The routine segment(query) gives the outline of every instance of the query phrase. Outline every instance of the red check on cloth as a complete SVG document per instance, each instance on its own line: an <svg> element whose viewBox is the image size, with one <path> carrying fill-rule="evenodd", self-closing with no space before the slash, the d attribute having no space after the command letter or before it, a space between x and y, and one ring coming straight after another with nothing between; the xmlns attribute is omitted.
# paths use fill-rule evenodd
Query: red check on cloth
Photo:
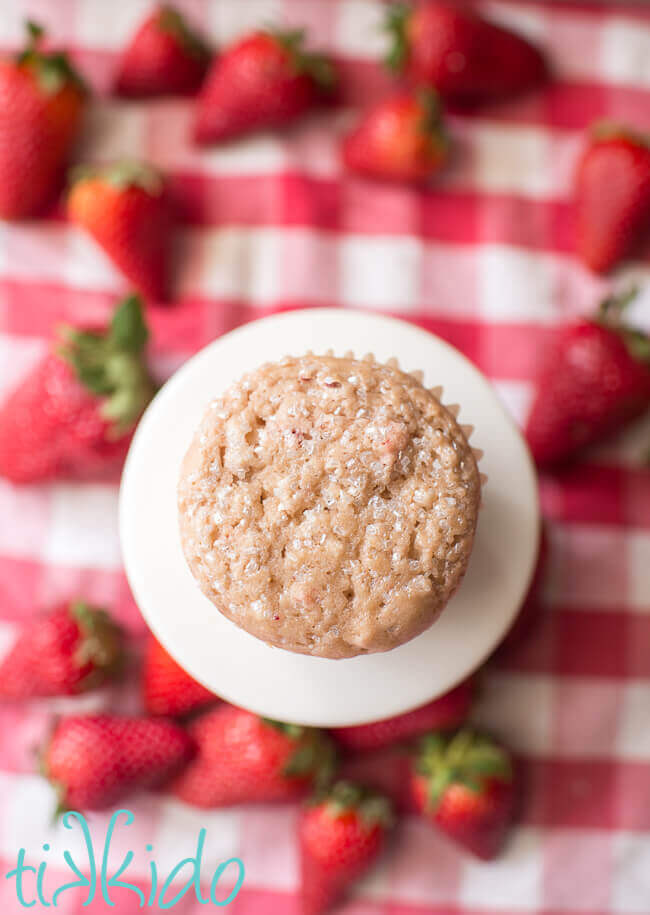
<svg viewBox="0 0 650 915"><path fill-rule="evenodd" d="M176 3L221 45L252 27L277 22L306 26L313 40L340 61L348 108L312 117L282 134L263 134L239 143L201 151L187 141L192 101L121 102L107 94L117 54L145 13L148 3L95 0L14 0L0 11L0 45L18 47L25 16L39 20L54 41L67 47L95 92L77 159L106 162L124 155L146 158L168 172L182 211L176 305L150 310L152 363L162 379L212 339L248 320L287 308L327 306L377 310L414 321L455 344L487 374L519 422L527 415L536 365L557 323L593 309L611 284L590 274L572 255L571 176L589 124L603 118L650 130L650 7L492 1L479 7L537 41L549 56L556 80L540 93L448 120L456 148L449 168L426 190L377 185L342 173L338 141L353 118L352 106L376 97L391 84L378 65L388 41L380 28L385 4L368 0L182 0ZM486 668L476 718L510 745L520 757L526 786L520 819L504 855L490 865L473 861L416 818L406 818L383 862L340 910L353 915L650 915L650 424L646 420L569 470L540 480L550 550L538 615L525 636L504 646ZM110 607L139 643L146 631L122 572L117 533L117 482L14 487L0 480L0 652L10 645L19 622L63 598L77 596ZM0 399L38 359L57 324L103 320L127 284L82 231L56 216L44 221L0 225ZM204 877L208 882L217 863L237 854L246 864L244 887L229 909L238 915L298 915L295 808L248 807L216 812L194 810L159 794L130 799L135 824L115 834L112 854L118 864L128 849L136 851L128 879L148 892L150 843L161 874L195 850L200 827L207 828ZM40 862L43 842L52 845L45 885L51 890L69 880L59 849L80 847L80 839L51 822L54 793L35 772L33 746L43 738L53 713L99 710L138 712L137 684L133 681L83 698L0 706L0 877L14 867L20 846ZM111 910L99 899L83 910L86 891L77 888L59 896L60 915ZM0 912L21 913L13 880L0 879ZM650 277L647 260L628 265L614 276L617 285L630 276L642 286ZM136 895L123 891L113 912L139 912ZM183 915L205 911L190 893L174 908ZM637 319L650 325L650 285L636 308ZM88 820L99 844L110 815L93 814Z"/></svg>

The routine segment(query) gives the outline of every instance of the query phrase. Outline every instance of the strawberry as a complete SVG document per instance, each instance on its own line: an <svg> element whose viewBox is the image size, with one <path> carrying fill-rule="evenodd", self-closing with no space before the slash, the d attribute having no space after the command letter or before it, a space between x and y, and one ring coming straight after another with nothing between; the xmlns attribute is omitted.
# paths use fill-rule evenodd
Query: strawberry
<svg viewBox="0 0 650 915"><path fill-rule="evenodd" d="M63 328L57 344L35 367L10 395L0 409L0 475L16 483L27 483L54 479L58 477L88 477L102 475L115 468L124 457L136 422L154 392L154 386L143 360L143 351L148 333L144 323L139 298L132 296L122 302L115 312L108 330L102 332Z"/></svg>
<svg viewBox="0 0 650 915"><path fill-rule="evenodd" d="M172 252L173 215L167 187L162 175L150 165L133 161L123 161L103 167L75 169L67 206L69 218L86 229L126 277L145 295L154 299L165 299L168 291L169 269Z"/></svg>
<svg viewBox="0 0 650 915"><path fill-rule="evenodd" d="M223 807L245 802L283 801L302 796L313 786L325 782L330 776L333 765L333 750L328 738L318 730L266 720L240 708L224 704L197 717L187 729L199 748L195 759L176 781L173 790L180 799L200 807Z"/></svg>
<svg viewBox="0 0 650 915"><path fill-rule="evenodd" d="M560 329L554 344L541 368L525 431L534 459L540 466L557 463L572 457L583 447L596 442L618 431L628 422L644 413L650 405L650 339L641 332L623 327L620 321L621 311L630 298L629 294L623 297L607 299L601 307L599 320L576 320Z"/></svg>
<svg viewBox="0 0 650 915"><path fill-rule="evenodd" d="M576 253L592 271L606 272L634 251L637 245L650 229L650 138L621 127L609 125L601 125L593 131L589 144L580 159L575 175L574 190L576 229Z"/></svg>
<svg viewBox="0 0 650 915"><path fill-rule="evenodd" d="M545 62L539 50L521 36L481 17L469 9L451 3L432 0L414 6L398 5L388 8L387 27L394 39L387 62L391 68L404 74L411 84L432 86L446 99L465 104L499 99L531 89L543 82L547 74Z"/></svg>
<svg viewBox="0 0 650 915"><path fill-rule="evenodd" d="M192 740L178 724L162 719L132 718L101 715L84 717L71 716L59 720L41 757L42 772L57 789L60 809L91 810L109 808L133 791L161 787L189 761L195 749Z"/></svg>
<svg viewBox="0 0 650 915"><path fill-rule="evenodd" d="M200 87L210 59L210 51L200 36L189 28L182 15L171 6L163 5L153 11L144 21L125 50L120 61L116 83L116 92L123 97L140 98L174 94L192 94Z"/></svg>
<svg viewBox="0 0 650 915"><path fill-rule="evenodd" d="M403 740L407 740L420 736L430 730L457 728L463 723L470 711L474 690L472 681L468 679L444 695L412 711L384 720L364 725L331 729L331 732L341 746L348 750L357 751L375 750Z"/></svg>
<svg viewBox="0 0 650 915"><path fill-rule="evenodd" d="M23 219L40 215L46 206L53 202L62 185L71 150L79 132L86 96L85 86L65 55L58 52L45 53L40 47L43 30L30 22L28 26L29 39L25 50L14 58L0 60L0 217L7 219Z"/></svg>
<svg viewBox="0 0 650 915"><path fill-rule="evenodd" d="M194 135L198 143L207 144L225 140L261 129L284 126L295 120L330 95L335 83L335 73L332 65L325 57L304 50L304 32L257 31L243 38L223 52L213 63L199 96Z"/></svg>
<svg viewBox="0 0 650 915"><path fill-rule="evenodd" d="M509 754L490 739L468 730L462 730L451 736L433 733L423 737L414 765L412 788L417 809L440 830L475 855L486 860L495 857L500 851L512 816L515 797L512 763Z"/></svg>
<svg viewBox="0 0 650 915"><path fill-rule="evenodd" d="M172 717L184 715L217 700L215 695L191 677L166 651L154 637L150 635L146 648L143 671L143 694L146 711L153 715L163 715Z"/></svg>
<svg viewBox="0 0 650 915"><path fill-rule="evenodd" d="M9 652L0 663L0 698L22 699L39 696L73 695L99 687L119 673L123 663L123 632L104 610L95 608L81 601L72 601L61 604L46 614L32 619L25 624Z"/></svg>
<svg viewBox="0 0 650 915"><path fill-rule="evenodd" d="M387 799L349 782L339 782L302 813L298 826L298 834L300 851L302 915L318 915L327 911L341 899L349 888L377 861L384 847L387 834L392 824L392 809Z"/></svg>
<svg viewBox="0 0 650 915"><path fill-rule="evenodd" d="M443 129L440 109L436 95L428 89L401 91L379 102L366 113L356 127L348 134L343 143L343 160L348 169L368 177L393 181L416 182L427 180L442 167L446 160L448 152L448 142Z"/></svg>

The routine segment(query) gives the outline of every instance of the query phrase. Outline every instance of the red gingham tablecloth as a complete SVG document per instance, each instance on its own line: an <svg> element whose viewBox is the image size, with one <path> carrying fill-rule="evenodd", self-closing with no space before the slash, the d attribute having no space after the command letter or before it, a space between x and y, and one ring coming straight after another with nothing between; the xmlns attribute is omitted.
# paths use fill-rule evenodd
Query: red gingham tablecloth
<svg viewBox="0 0 650 915"><path fill-rule="evenodd" d="M169 171L182 206L177 305L151 309L152 359L162 378L214 337L249 319L288 307L327 305L373 309L412 319L458 346L489 376L518 420L526 415L535 365L557 322L592 308L608 287L573 259L569 179L588 124L609 117L650 129L650 8L490 2L483 9L531 36L547 50L558 79L545 92L449 121L457 148L449 171L428 191L378 186L341 174L336 140L351 119L349 110L316 117L281 135L261 135L240 144L199 152L186 141L191 101L125 103L106 96L116 55L149 5L143 0L5 0L0 11L0 45L17 46L26 13L46 24L52 38L68 47L96 91L78 159L109 160L124 154L146 157ZM470 860L415 818L402 823L392 851L341 911L354 915L525 915L648 915L650 911L650 472L647 468L650 425L646 421L572 470L540 481L550 552L538 615L527 636L500 650L485 673L477 718L503 737L521 757L527 790L519 824L503 857L489 865ZM123 577L116 529L117 484L0 487L0 651L11 642L16 624L45 605L77 593L112 608L139 643L145 628ZM56 324L104 317L126 284L87 238L56 214L48 221L0 226L0 397L39 357ZM147 886L149 842L161 874L194 850L199 827L207 828L206 865L239 854L247 867L244 888L229 910L238 915L294 915L297 878L293 809L250 807L219 812L198 812L164 797L145 796L129 802L136 821L114 839L115 863L132 847L131 880ZM70 878L61 860L62 848L82 849L80 837L50 823L54 793L35 773L32 752L53 712L107 708L137 712L137 692L131 683L95 696L0 709L0 877L15 865L18 847L50 861L46 885L50 890ZM221 44L257 23L306 24L315 41L340 59L348 101L364 102L388 84L376 64L387 41L379 28L383 4L371 0L190 0L178 3ZM0 912L21 912L13 880L0 879ZM58 912L79 915L86 891L73 890L59 897ZM129 891L116 891L117 912L136 913L138 900ZM174 909L183 915L204 911L189 893ZM640 261L622 272L644 282L649 264ZM109 818L95 814L89 821L99 843ZM110 911L98 898L86 911ZM636 308L640 319L649 314L648 299Z"/></svg>

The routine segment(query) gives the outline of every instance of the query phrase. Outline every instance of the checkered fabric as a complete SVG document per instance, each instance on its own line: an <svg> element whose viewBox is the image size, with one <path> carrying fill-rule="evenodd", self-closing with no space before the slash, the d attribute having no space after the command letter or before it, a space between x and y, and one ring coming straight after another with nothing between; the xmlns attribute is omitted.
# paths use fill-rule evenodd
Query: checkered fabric
<svg viewBox="0 0 650 915"><path fill-rule="evenodd" d="M547 50L557 78L545 91L449 121L456 148L451 166L429 190L379 186L342 174L336 146L352 115L349 109L312 118L281 135L265 135L205 152L186 141L192 102L178 100L126 103L107 96L116 55L150 4L139 0L5 0L0 11L0 45L18 46L26 13L46 25L52 38L68 47L96 92L78 159L107 161L124 154L148 158L169 172L182 210L177 305L151 309L153 363L161 378L218 335L252 318L286 308L332 305L388 312L415 321L456 345L489 376L518 420L526 416L535 366L557 322L592 309L609 284L589 274L572 256L571 174L588 125L602 117L650 128L650 7L488 2L482 9L536 39ZM648 915L650 911L650 472L647 468L650 424L645 421L610 446L595 450L577 468L540 480L550 555L539 606L525 636L512 638L487 666L477 717L511 745L520 757L527 788L518 825L504 856L491 865L472 861L415 818L404 821L385 861L340 910L351 915ZM10 644L18 623L56 600L76 594L111 607L139 643L145 629L122 572L116 534L117 483L99 485L61 484L15 488L0 481L0 651ZM47 221L0 226L0 398L40 356L56 324L104 318L126 284L91 241L56 213ZM250 807L221 812L198 812L160 795L133 798L135 824L116 833L111 859L118 863L128 847L137 852L129 871L133 882L147 885L150 842L161 875L194 849L199 828L207 827L206 878L219 860L240 854L247 868L244 888L229 910L239 915L298 915L294 809ZM80 699L0 707L0 877L14 866L18 847L49 861L46 892L71 878L62 865L62 848L81 854L80 836L50 823L54 792L34 772L33 751L54 712L107 708L135 712L139 706L134 682ZM275 22L305 24L317 43L338 57L350 106L373 98L390 84L377 65L387 42L380 28L382 3L363 0L176 0L221 45L254 25ZM0 912L21 913L13 881L0 879ZM59 898L60 915L81 914L85 891L73 889ZM114 891L118 913L137 913L137 898L127 891ZM632 264L616 277L648 278L648 260ZM205 912L188 894L174 909L183 915ZM91 829L99 844L109 817L94 815ZM650 325L650 294L637 305L636 317ZM86 911L111 911L97 900Z"/></svg>

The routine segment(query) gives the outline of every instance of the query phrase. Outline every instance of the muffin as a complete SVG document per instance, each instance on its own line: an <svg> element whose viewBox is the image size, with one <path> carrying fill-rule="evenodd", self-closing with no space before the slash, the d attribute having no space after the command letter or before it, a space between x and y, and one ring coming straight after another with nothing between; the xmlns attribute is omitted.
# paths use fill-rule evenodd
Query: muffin
<svg viewBox="0 0 650 915"><path fill-rule="evenodd" d="M187 562L202 591L226 617L256 637L286 650L330 658L342 658L392 649L423 632L434 622L462 579L470 557L479 507L481 486L475 455L455 417L415 376L370 359L309 355L264 365L245 376L210 404L183 462L178 493L181 540Z"/></svg>

